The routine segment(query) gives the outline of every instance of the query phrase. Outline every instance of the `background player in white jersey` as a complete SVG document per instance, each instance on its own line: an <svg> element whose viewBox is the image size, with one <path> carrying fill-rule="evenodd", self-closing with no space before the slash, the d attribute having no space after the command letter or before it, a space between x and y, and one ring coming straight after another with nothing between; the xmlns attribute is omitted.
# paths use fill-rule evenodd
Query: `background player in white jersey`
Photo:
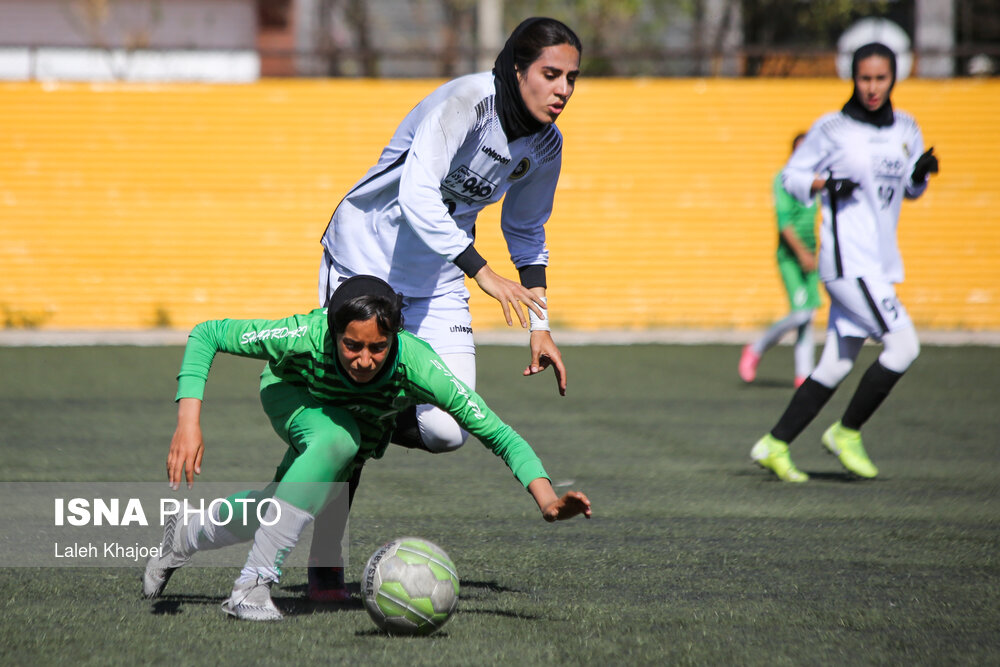
<svg viewBox="0 0 1000 667"><path fill-rule="evenodd" d="M403 311L407 330L426 340L463 382L475 389L475 353L465 276L473 278L482 290L499 301L509 326L516 317L524 327L530 323L530 360L522 375L533 375L552 365L560 394L565 394L567 377L561 355L549 331L545 299L548 256L543 227L550 214L561 165L562 136L554 124L572 96L579 71L581 42L572 29L551 18L528 18L510 34L491 71L462 76L437 88L405 116L377 162L339 203L322 238L324 252L318 281L321 306L344 279L361 273L381 277L405 297ZM462 446L467 435L448 413L424 404L400 415L392 442L439 453ZM501 229L521 281L513 281L496 273L474 247L477 214L486 206L503 198ZM311 585L314 599L336 599L345 594L334 575L330 584ZM310 569L311 582L315 584L320 571ZM530 309L527 320L521 307Z"/></svg>
<svg viewBox="0 0 1000 667"><path fill-rule="evenodd" d="M822 443L850 473L869 479L879 474L863 447L860 430L919 354L919 343L911 319L896 294L894 285L904 279L896 232L903 197L916 199L926 190L929 174L939 171L932 147L925 152L921 130L910 115L893 109L890 98L896 75L896 60L891 48L874 42L856 50L851 65L855 92L841 111L824 115L813 125L801 147L793 153L783 173L786 190L805 203L817 192L822 192L822 216L819 271L831 301L826 344L817 367L796 392L775 427L754 445L750 458L788 482L805 482L809 476L797 469L788 454L788 445L816 416L851 369L867 337L883 342L883 351L864 374L841 419L823 432Z"/></svg>

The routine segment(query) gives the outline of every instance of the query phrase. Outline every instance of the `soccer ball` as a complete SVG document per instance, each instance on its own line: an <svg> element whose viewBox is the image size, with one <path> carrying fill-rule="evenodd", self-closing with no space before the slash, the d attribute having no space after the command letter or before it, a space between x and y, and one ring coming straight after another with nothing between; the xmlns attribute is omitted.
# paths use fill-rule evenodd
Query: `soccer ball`
<svg viewBox="0 0 1000 667"><path fill-rule="evenodd" d="M427 635L439 629L453 613L458 603L459 579L454 565L444 550L429 541L414 537L405 537L390 541L375 551L367 562L361 584L362 597L367 611L378 627L392 635Z"/></svg>

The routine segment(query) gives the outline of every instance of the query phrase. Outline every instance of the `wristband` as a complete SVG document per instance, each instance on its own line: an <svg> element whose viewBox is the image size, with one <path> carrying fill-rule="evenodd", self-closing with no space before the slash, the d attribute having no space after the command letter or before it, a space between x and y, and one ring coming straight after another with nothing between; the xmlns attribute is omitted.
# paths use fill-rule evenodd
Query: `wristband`
<svg viewBox="0 0 1000 667"><path fill-rule="evenodd" d="M453 260L453 263L465 273L468 277L472 278L488 263L478 252L471 243L468 247Z"/></svg>
<svg viewBox="0 0 1000 667"><path fill-rule="evenodd" d="M530 331L550 331L549 321L547 315L545 319L539 317L533 310L529 309L529 313ZM547 304L547 297L541 297L541 301Z"/></svg>
<svg viewBox="0 0 1000 667"><path fill-rule="evenodd" d="M520 281L523 286L529 289L536 287L546 288L546 266L542 265L529 265L518 269Z"/></svg>

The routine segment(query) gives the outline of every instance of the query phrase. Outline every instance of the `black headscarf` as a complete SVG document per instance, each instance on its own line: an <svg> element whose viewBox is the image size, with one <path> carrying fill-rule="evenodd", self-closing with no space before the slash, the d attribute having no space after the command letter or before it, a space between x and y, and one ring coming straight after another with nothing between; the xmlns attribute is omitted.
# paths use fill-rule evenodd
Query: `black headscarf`
<svg viewBox="0 0 1000 667"><path fill-rule="evenodd" d="M337 317L340 311L360 297L369 296L384 299L392 304L398 314L398 321L401 329L403 320L401 312L403 300L402 294L396 293L388 283L376 277L368 275L358 275L349 278L340 284L331 297L327 305L328 328L331 339L335 336ZM395 368L399 345L399 337L394 335L384 365L374 377L366 384L371 385L377 383ZM337 366L344 378L353 386L361 386L347 374L338 358ZM377 321L380 330L382 325L381 316ZM330 354L338 356L335 351Z"/></svg>
<svg viewBox="0 0 1000 667"><path fill-rule="evenodd" d="M509 142L533 134L544 128L546 124L536 119L527 108L521 95L515 64L514 46L523 32L537 22L545 19L536 17L527 19L515 28L497 57L493 69L496 97L496 109L503 130Z"/></svg>
<svg viewBox="0 0 1000 667"><path fill-rule="evenodd" d="M347 279L339 285L329 300L327 306L328 326L331 333L337 330L336 322L338 314L344 307L358 297L367 296L382 298L392 304L397 312L402 311L403 296L395 291L388 283L374 276L366 275L357 275Z"/></svg>
<svg viewBox="0 0 1000 667"><path fill-rule="evenodd" d="M852 78L855 82L852 96L842 109L843 113L857 121L873 125L880 128L892 126L894 122L894 113L890 98L891 91L895 84L897 67L895 53L888 47L880 43L873 42L857 49L853 55L852 64ZM876 110L872 111L867 108L861 100L861 96L857 88L856 80L859 64L863 60L872 56L880 56L886 58L890 64L892 79L884 104Z"/></svg>

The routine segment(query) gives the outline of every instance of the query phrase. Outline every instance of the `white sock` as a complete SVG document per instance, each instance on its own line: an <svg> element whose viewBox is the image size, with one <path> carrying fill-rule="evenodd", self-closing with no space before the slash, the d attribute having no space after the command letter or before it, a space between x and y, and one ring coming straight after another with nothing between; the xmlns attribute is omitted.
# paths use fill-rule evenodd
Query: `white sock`
<svg viewBox="0 0 1000 667"><path fill-rule="evenodd" d="M241 572L236 584L260 580L277 582L282 574L281 567L287 554L295 547L303 531L314 519L313 515L275 497L269 506L255 535L252 547L245 565Z"/></svg>
<svg viewBox="0 0 1000 667"><path fill-rule="evenodd" d="M758 340L753 343L752 348L757 355L761 356L772 347L776 345L785 334L792 330L797 328L810 321L812 316L812 311L806 310L793 311L783 318L772 325Z"/></svg>
<svg viewBox="0 0 1000 667"><path fill-rule="evenodd" d="M807 377L812 373L815 363L815 346L811 320L799 327L799 332L794 349L794 355L795 373L796 377Z"/></svg>
<svg viewBox="0 0 1000 667"><path fill-rule="evenodd" d="M230 531L225 525L219 525L221 521L220 510L222 504L215 504L212 509L212 520L203 522L200 514L194 514L183 533L181 540L180 549L185 556L200 550L213 550L239 543L247 540Z"/></svg>

